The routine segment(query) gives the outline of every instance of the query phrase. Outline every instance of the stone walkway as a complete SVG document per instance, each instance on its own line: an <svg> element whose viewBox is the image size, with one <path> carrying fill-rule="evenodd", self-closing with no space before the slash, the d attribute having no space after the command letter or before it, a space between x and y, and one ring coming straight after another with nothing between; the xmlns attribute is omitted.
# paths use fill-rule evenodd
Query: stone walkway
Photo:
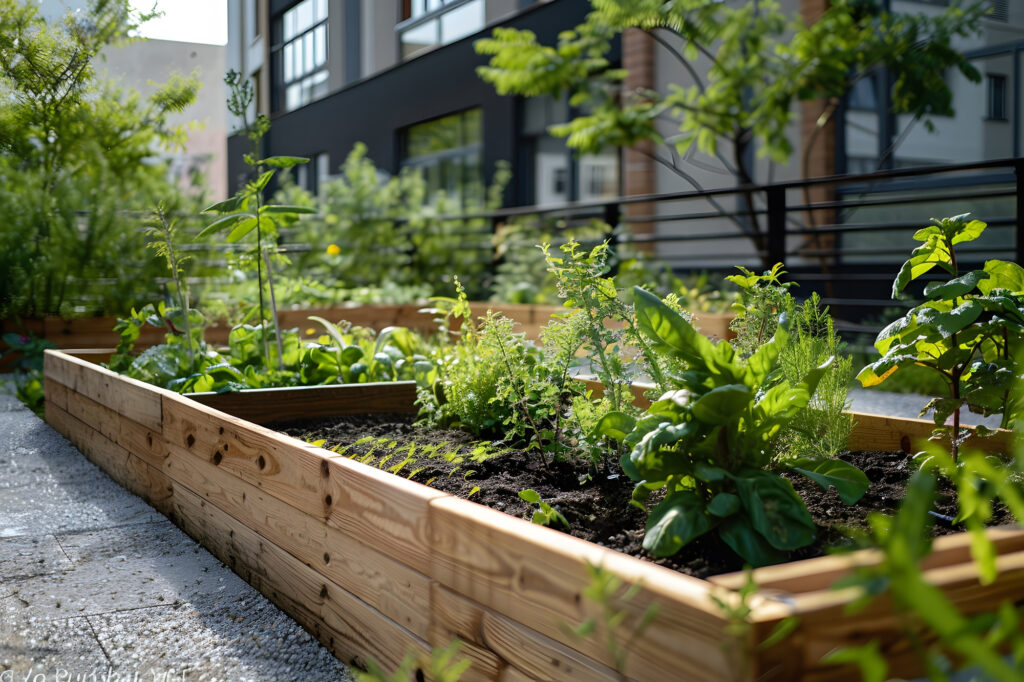
<svg viewBox="0 0 1024 682"><path fill-rule="evenodd" d="M266 680L352 680L349 670L292 620L142 500L121 488L12 396L0 394L0 682L73 680L170 682Z"/></svg>

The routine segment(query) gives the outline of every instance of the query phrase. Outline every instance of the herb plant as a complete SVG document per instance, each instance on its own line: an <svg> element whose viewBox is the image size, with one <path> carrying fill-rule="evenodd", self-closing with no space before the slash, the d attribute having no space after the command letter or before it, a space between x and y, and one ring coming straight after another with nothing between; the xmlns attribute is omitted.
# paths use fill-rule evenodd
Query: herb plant
<svg viewBox="0 0 1024 682"><path fill-rule="evenodd" d="M673 377L674 389L655 402L624 439L632 451L621 459L624 472L638 484L634 494L635 503L643 505L654 490L665 489L665 498L651 511L643 547L657 556L671 555L696 538L715 530L723 541L753 566L782 561L786 552L811 543L816 530L804 503L787 480L768 468L772 463L771 442L790 422L802 414L832 359L811 370L797 381L783 379L767 384L780 365L780 356L789 338L789 321L782 315L773 336L744 361L729 342L713 343L698 333L682 315L653 294L638 288L634 290L637 324L657 355L684 361L688 369ZM784 464L825 487L834 486L844 502L851 505L864 494L868 484L863 472L840 460L814 460L799 457Z"/></svg>
<svg viewBox="0 0 1024 682"><path fill-rule="evenodd" d="M288 156L278 156L260 159L257 153L259 142L269 129L269 119L264 115L258 115L254 123L249 122L249 109L254 97L252 83L233 70L224 79L229 87L228 111L243 120L243 127L252 149L243 159L257 174L234 197L207 207L203 213L214 213L221 216L200 232L197 239L213 234L227 232L226 241L234 244L255 230L256 236L256 247L254 258L256 262L260 328L262 332L260 339L267 366L271 366L271 357L267 341L267 315L264 300L264 280L270 297L270 323L273 327L277 347L278 369L283 369L282 359L284 355L281 332L278 323L272 271L272 247L265 246L266 241L273 244L276 239L278 225L292 223L299 214L315 213L315 209L306 206L280 205L264 202L263 193L277 171L308 162L307 158Z"/></svg>
<svg viewBox="0 0 1024 682"><path fill-rule="evenodd" d="M857 377L865 387L877 385L901 369L913 365L927 368L937 373L946 383L950 395L929 402L922 410L922 416L931 410L936 427L934 435L949 437L954 458L964 437L960 417L964 405L984 415L1001 413L1003 428L1013 428L1024 401L1024 394L1017 379L1024 336L1024 268L1012 261L988 260L982 269L961 273L957 255L957 245L977 239L984 231L987 225L965 214L940 220L915 232L914 239L923 242L903 265L893 285L892 294L895 299L915 280L937 267L948 274L948 280L929 282L924 288L925 301L879 332L875 345L882 357L861 370ZM977 433L984 435L991 431L980 426Z"/></svg>

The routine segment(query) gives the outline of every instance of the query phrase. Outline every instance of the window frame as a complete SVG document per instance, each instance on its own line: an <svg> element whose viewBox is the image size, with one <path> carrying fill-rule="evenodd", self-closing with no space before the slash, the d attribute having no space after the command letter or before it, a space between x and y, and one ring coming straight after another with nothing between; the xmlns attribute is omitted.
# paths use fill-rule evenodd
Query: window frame
<svg viewBox="0 0 1024 682"><path fill-rule="evenodd" d="M314 18L313 22L287 39L285 22L288 14L305 2L310 2L314 9L318 0L299 0L279 14L274 20L276 26L272 33L279 41L270 50L275 78L272 107L273 113L286 113L297 110L327 94L326 90L321 96L311 96L304 100L301 95L303 82L323 73L327 75L317 82L311 84L310 88L329 81L331 54L330 27L330 0L322 0L324 13L322 18L318 20ZM290 81L286 77L287 69L285 64L287 48L292 45L296 45L296 49L300 49L307 35L313 42L312 54L314 66L312 70L293 76ZM321 26L323 30L323 61L317 64L317 53L313 36ZM300 89L299 103L293 107L288 107L288 88L297 85Z"/></svg>
<svg viewBox="0 0 1024 682"><path fill-rule="evenodd" d="M1003 122L1009 122L1009 110L1007 92L1008 79L1005 74L993 73L985 73L986 83L986 121ZM996 83L1000 84L1001 90L998 111L996 106Z"/></svg>
<svg viewBox="0 0 1024 682"><path fill-rule="evenodd" d="M427 10L422 14L417 16L412 16L412 3L426 3L432 0L397 0L398 6L397 15L399 19L394 28L396 40L396 52L398 61L403 62L409 59L413 59L430 50L449 44L456 41L443 42L440 32L440 17L477 0L433 0L441 4L438 8ZM403 55L402 36L406 31L437 20L437 39L432 47L407 57ZM482 6L483 18L481 29L487 26L486 14L487 0L480 0Z"/></svg>

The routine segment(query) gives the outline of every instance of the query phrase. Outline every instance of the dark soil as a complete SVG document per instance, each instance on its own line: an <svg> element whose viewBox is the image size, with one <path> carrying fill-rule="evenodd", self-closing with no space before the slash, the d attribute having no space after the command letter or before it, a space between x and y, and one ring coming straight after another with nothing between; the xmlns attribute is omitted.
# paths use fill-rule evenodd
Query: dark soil
<svg viewBox="0 0 1024 682"><path fill-rule="evenodd" d="M634 485L625 475L607 472L603 466L600 475L589 475L584 465L567 462L542 462L539 454L487 445L488 453L499 453L484 461L473 461L470 454L480 445L463 431L426 429L414 426L408 415L363 415L294 422L275 425L279 430L305 440L325 440L324 446L357 459L370 455L369 463L388 470L407 459L409 443L414 444L414 460L403 465L397 474L527 520L536 508L518 497L520 490L534 489L569 521L572 535L700 578L743 569L741 559L712 534L699 538L671 558L654 558L641 549L647 514L629 503ZM819 530L816 542L791 554L793 560L823 555L828 548L855 545L850 535L866 528L866 516L873 511L893 513L902 499L907 481L916 468L910 456L901 452L848 452L839 456L864 471L872 485L856 506L844 505L833 488L827 492L801 475L788 477L808 507ZM940 482L934 529L936 536L964 530L951 522L957 513L955 490L945 482ZM415 456L431 446L451 458ZM1005 509L999 509L994 524L1012 522ZM370 436L376 441L356 442Z"/></svg>

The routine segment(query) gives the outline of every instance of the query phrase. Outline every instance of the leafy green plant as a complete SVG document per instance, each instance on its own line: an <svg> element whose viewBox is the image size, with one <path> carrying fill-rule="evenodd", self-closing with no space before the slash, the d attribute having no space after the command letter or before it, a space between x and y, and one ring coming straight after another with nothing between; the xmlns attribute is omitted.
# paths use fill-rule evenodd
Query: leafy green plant
<svg viewBox="0 0 1024 682"><path fill-rule="evenodd" d="M48 348L58 348L57 344L47 339L37 337L34 333L21 334L14 332L3 333L1 338L8 347L3 353L3 357L16 354L20 355L14 369L27 371L34 370L42 370L43 366L44 351Z"/></svg>
<svg viewBox="0 0 1024 682"><path fill-rule="evenodd" d="M153 15L133 12L127 0L103 0L52 21L45 20L36 2L0 2L0 156L0 203L4 208L4 228L0 232L0 318L47 315L78 316L100 313L118 314L137 302L141 282L150 283L160 274L159 265L147 252L134 212L152 206L158 198L170 199L171 206L183 201L181 192L155 157L161 151L173 151L184 139L184 128L172 120L193 102L199 85L197 79L176 77L156 86L148 97L100 78L96 68L98 54L130 41L130 34Z"/></svg>
<svg viewBox="0 0 1024 682"><path fill-rule="evenodd" d="M869 517L871 527L870 544L880 552L881 562L857 568L854 574L836 584L836 589L856 587L864 594L854 605L854 610L860 610L885 593L913 642L935 641L935 645L917 647L929 679L949 680L956 662L987 679L1009 682L1024 677L1024 626L1018 606L1008 598L992 610L976 615L963 614L944 592L927 580L919 564L932 550L931 526L935 518L930 514L936 495L936 471L956 482L961 493L962 517L966 511L972 535L972 552L982 584L991 584L998 575L996 563L997 551L983 529L997 499L1006 504L1018 521L1024 521L1024 499L1018 481L1024 470L1024 453L1018 453L1014 467L995 463L985 453L964 453L958 462L934 442L928 446L929 464L912 477L897 515L890 517L876 514ZM827 663L857 665L866 681L887 680L888 662L879 651L877 640L858 646L841 648L825 657Z"/></svg>
<svg viewBox="0 0 1024 682"><path fill-rule="evenodd" d="M935 436L949 437L955 458L964 435L960 425L961 410L965 405L984 415L1001 413L1003 428L1013 428L1024 403L1024 392L1015 380L1024 337L1024 268L1013 262L989 259L982 269L961 274L957 258L957 245L978 239L987 225L964 214L940 220L915 232L914 239L923 242L903 265L893 284L893 298L898 297L913 281L937 267L949 275L948 280L929 282L923 291L926 301L914 307L879 333L875 345L882 357L861 370L857 377L866 388L879 384L902 368L915 365L934 371L947 383L949 395L929 402L922 410L922 416L931 410L936 425ZM991 431L981 426L977 431L983 436Z"/></svg>
<svg viewBox="0 0 1024 682"><path fill-rule="evenodd" d="M532 489L526 489L519 492L518 495L521 499L531 504L537 505L538 508L534 510L531 520L533 523L550 527L556 524L560 525L567 531L571 528L567 520L559 511L543 500L538 492Z"/></svg>
<svg viewBox="0 0 1024 682"><path fill-rule="evenodd" d="M279 156L260 159L257 152L261 138L269 131L269 119L260 113L252 124L249 120L249 111L254 95L252 83L237 72L231 70L224 80L229 88L228 111L242 121L243 129L250 142L251 150L243 159L258 174L231 198L207 207L203 213L214 213L221 216L203 229L195 239L200 239L208 235L227 232L226 241L233 244L255 231L256 243L254 258L256 263L261 342L267 366L271 366L271 358L267 336L267 314L264 301L264 280L269 294L269 317L277 347L278 369L283 369L282 337L278 322L273 279L272 254L277 235L278 226L294 222L299 214L315 213L315 209L308 206L290 205L278 205L264 201L263 193L278 170L287 169L309 161L305 157Z"/></svg>
<svg viewBox="0 0 1024 682"><path fill-rule="evenodd" d="M790 422L802 414L831 360L809 371L798 381L780 380L767 384L779 367L779 358L789 338L789 322L782 315L773 336L744 361L727 341L714 344L691 327L685 317L657 297L639 288L634 290L637 326L649 341L652 352L683 361L688 369L673 377L674 389L653 403L645 415L635 423L624 442L632 451L621 459L624 472L638 483L633 499L642 506L654 490L665 489L665 498L651 511L643 546L654 555L671 555L696 538L714 530L725 543L753 566L784 560L786 552L811 543L816 530L804 504L788 481L767 468L772 464L771 442ZM864 494L868 483L862 471L841 461L798 458L783 464L826 487L834 486L845 503L852 504Z"/></svg>

